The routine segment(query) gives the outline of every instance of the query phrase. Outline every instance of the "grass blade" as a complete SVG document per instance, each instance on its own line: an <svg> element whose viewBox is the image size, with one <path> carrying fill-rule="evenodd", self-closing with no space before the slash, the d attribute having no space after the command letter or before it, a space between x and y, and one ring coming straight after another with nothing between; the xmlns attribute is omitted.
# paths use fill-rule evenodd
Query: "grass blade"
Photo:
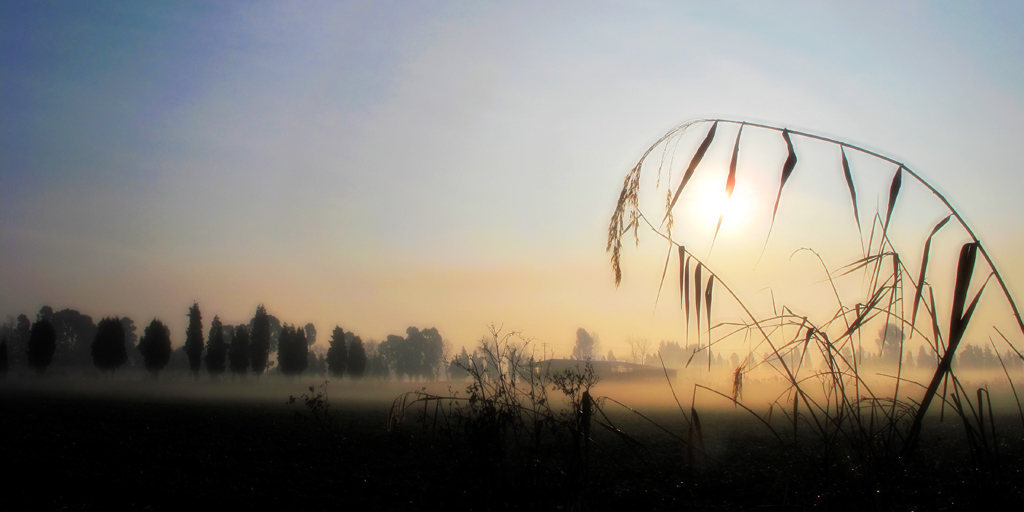
<svg viewBox="0 0 1024 512"><path fill-rule="evenodd" d="M709 370L710 372L712 354L710 349L711 339L711 323L712 303L714 279L714 275L709 275L704 295L707 324L709 327L709 343L708 358Z"/></svg>
<svg viewBox="0 0 1024 512"><path fill-rule="evenodd" d="M788 129L783 129L782 134L787 146L788 155L783 167L781 175L781 181L776 201L773 208L772 218L766 238L765 243L765 248L774 225L781 196L784 187L791 175L797 162L797 158Z"/></svg>
<svg viewBox="0 0 1024 512"><path fill-rule="evenodd" d="M939 384L943 382L949 374L953 358L968 321L980 297L981 292L975 297L965 318L963 311L976 259L978 242L969 242L962 246L959 259L951 313L948 343L933 377L922 399L913 423L909 431L903 451L905 455L910 455L915 449L919 436L923 418L938 389Z"/></svg>
<svg viewBox="0 0 1024 512"><path fill-rule="evenodd" d="M689 272L691 258L687 255L684 266L683 275L684 287L683 291L684 303L684 314L687 338L688 338L689 328L690 295L689 293L690 283L690 270Z"/></svg>
<svg viewBox="0 0 1024 512"><path fill-rule="evenodd" d="M712 142L718 125L718 121L715 121L693 157L667 209L665 218L662 222L666 219L677 201L684 188L692 176L695 169L699 164Z"/></svg>
<svg viewBox="0 0 1024 512"><path fill-rule="evenodd" d="M952 216L950 215L946 217L935 226L926 240L924 248L922 261L914 299L911 320L911 332L913 332L916 321L916 317L922 297L928 262L931 242L936 233L947 223Z"/></svg>
<svg viewBox="0 0 1024 512"><path fill-rule="evenodd" d="M964 321L963 311L976 259L978 243L974 242L963 244L961 251L957 269L957 274L950 317L949 342L949 347L954 349L961 335Z"/></svg>
<svg viewBox="0 0 1024 512"><path fill-rule="evenodd" d="M701 303L702 299L701 294L702 279L701 281L702 265L698 260L694 275L695 293L695 313L697 325L697 346L700 347L701 319Z"/></svg>
<svg viewBox="0 0 1024 512"><path fill-rule="evenodd" d="M693 429L696 435L696 440L698 445L702 451L705 449L705 446L701 424L699 417L694 407L691 407L691 413L692 423Z"/></svg>
<svg viewBox="0 0 1024 512"><path fill-rule="evenodd" d="M679 263L679 279L680 301L681 308L683 307L685 294L685 270L684 261L686 258L685 247L681 245L677 246Z"/></svg>
<svg viewBox="0 0 1024 512"><path fill-rule="evenodd" d="M659 286L654 305L654 310L652 313L652 315L656 313L657 305L660 299L660 294L664 285L664 282L667 275L667 269L669 265L670 260L672 251L671 252L671 245L666 255L666 259L664 264L663 271L661 278L659 282Z"/></svg>
<svg viewBox="0 0 1024 512"><path fill-rule="evenodd" d="M861 226L855 188L849 164L845 151L845 147L841 146L842 165L850 194L854 212L855 219L858 226L858 231L861 232Z"/></svg>
<svg viewBox="0 0 1024 512"><path fill-rule="evenodd" d="M772 224L774 223L783 188L790 177L794 169L797 162L797 158L791 139L790 135L788 130L783 130L783 137L787 145L788 154L781 173L781 181L776 202L773 209L773 215Z"/></svg>
<svg viewBox="0 0 1024 512"><path fill-rule="evenodd" d="M744 123L740 125L736 138L728 175L726 185L726 200L731 199L735 185L736 170L738 161L738 151ZM711 248L713 249L715 241L722 224L724 217L724 210L719 217L711 244Z"/></svg>
<svg viewBox="0 0 1024 512"><path fill-rule="evenodd" d="M902 164L898 169L893 178L890 188L887 211L883 231L883 237L884 237L888 227L894 207L901 185L903 169Z"/></svg>

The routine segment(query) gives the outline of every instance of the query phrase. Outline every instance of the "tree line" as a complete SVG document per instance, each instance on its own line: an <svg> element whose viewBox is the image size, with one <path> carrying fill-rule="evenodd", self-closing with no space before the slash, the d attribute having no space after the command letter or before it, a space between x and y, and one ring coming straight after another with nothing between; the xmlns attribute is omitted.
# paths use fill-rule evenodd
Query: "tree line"
<svg viewBox="0 0 1024 512"><path fill-rule="evenodd" d="M443 372L444 343L437 329L408 328L406 337L391 335L383 342L364 343L360 337L339 327L334 327L327 351L315 346L317 331L311 322L304 325L282 323L260 304L250 322L237 325L224 325L218 316L213 317L209 331L205 331L199 304L194 302L188 309L184 343L180 350L172 350L170 327L155 317L138 337L134 321L127 317L105 317L95 325L91 317L70 308L55 312L48 305L41 308L33 323L24 314L11 318L0 327L0 371L6 374L10 367L27 367L41 376L52 366L67 368L94 367L102 373L113 373L121 367L144 367L155 378L177 359L179 366L197 380L204 369L215 380L226 373L234 377L250 375L258 377L274 368L282 374L291 376L307 373L359 379L367 375L377 378L435 379Z"/></svg>

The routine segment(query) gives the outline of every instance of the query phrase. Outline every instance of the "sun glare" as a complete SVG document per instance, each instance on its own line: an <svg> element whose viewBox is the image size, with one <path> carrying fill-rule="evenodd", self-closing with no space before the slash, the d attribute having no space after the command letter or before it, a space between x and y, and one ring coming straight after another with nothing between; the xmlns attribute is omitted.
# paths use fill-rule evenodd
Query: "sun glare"
<svg viewBox="0 0 1024 512"><path fill-rule="evenodd" d="M721 217L722 221L721 230L735 230L744 227L749 216L751 202L748 194L741 189L735 189L731 197L727 196L725 191L717 187L713 188L709 187L699 197L696 202L696 210L701 219L701 223L708 226L713 230Z"/></svg>

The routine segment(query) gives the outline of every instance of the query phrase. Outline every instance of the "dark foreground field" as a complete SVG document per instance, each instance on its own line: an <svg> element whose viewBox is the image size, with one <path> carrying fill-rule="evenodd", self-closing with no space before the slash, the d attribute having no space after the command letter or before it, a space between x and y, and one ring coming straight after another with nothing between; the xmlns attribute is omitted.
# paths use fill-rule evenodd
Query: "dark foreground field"
<svg viewBox="0 0 1024 512"><path fill-rule="evenodd" d="M264 388L280 397L157 396L143 392L113 395L0 385L2 462L6 472L1 509L20 510L178 510L194 507L229 507L233 509L340 510L366 507L370 510L728 510L805 509L836 510L957 510L1024 501L1020 430L1010 416L998 421L1007 426L1000 442L999 468L979 472L955 424L931 425L925 448L914 461L874 464L842 456L825 456L808 446L787 450L747 418L731 411L704 416L707 455L696 454L691 468L683 443L627 412L612 419L637 442L628 442L599 428L588 456L573 451L570 435L549 437L532 455L490 447L478 440L440 435L437 424L411 414L397 433L385 429L390 401L333 397L330 428L321 428L303 404L285 405L288 395L305 391L298 385ZM658 423L685 437L678 411L653 413Z"/></svg>

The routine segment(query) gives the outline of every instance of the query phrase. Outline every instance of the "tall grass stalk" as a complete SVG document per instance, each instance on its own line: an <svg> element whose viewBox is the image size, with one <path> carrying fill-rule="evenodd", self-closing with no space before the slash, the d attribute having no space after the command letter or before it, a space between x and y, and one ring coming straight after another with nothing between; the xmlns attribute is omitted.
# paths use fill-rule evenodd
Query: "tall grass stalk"
<svg viewBox="0 0 1024 512"><path fill-rule="evenodd" d="M641 227L657 234L670 245L658 291L659 299L673 253L677 254L681 302L688 334L691 322L697 323L698 351L711 349L741 331L747 339L756 339L743 363L733 371L733 393L720 392L702 384L694 388L712 392L753 413L779 437L770 418L777 407L788 419L794 448L805 434L817 438L827 455L842 449L866 460L891 461L898 456L912 456L918 444L925 416L934 400L948 406L965 425L968 441L981 467L997 461L994 418L987 389L979 389L973 399L954 373L953 360L990 280L1000 285L1001 300L1012 312L1020 335L1024 335L1024 322L1007 284L980 240L948 199L920 175L896 159L833 138L763 124L723 119L700 119L676 126L650 146L626 175L609 225L607 245L616 286L621 282L622 243L631 231L637 244ZM810 249L820 262L838 305L833 314L818 321L798 312L806 305L783 305L766 316L756 314L733 290L727 278L686 247L696 241L679 239L675 216L685 189L699 171L724 125L738 125L725 186L725 197L731 197L737 182L737 162L744 138L754 131L781 133L786 155L761 257L773 232L786 186L802 176L794 138L838 148L836 171L843 174L863 256L832 271L818 253ZM900 252L891 229L900 193L916 185L937 199L947 212L926 237L920 266L915 273L904 263L918 259ZM873 212L870 222L862 222L856 184L873 177L859 174L846 156L853 151L894 167L883 209ZM903 339L889 346L888 325L925 340L938 362L927 385L905 386ZM943 230L948 231L951 219L967 239L961 249L953 290L946 290L933 284L942 278L928 268L933 239ZM782 376L787 386L762 416L740 402L743 376L759 369L771 369ZM893 360L892 391L876 391L866 378L861 343L864 331L879 322L884 324L879 356ZM640 207L642 169L656 165L656 190L665 187L665 209L656 225ZM677 182L672 181L675 154L683 137L703 126L708 128ZM857 303L844 302L834 280L850 275L861 275L869 290ZM721 310L721 301L712 301L722 290L743 316L739 321L713 323L712 304ZM951 302L948 328L941 328L935 297L937 293ZM803 363L810 350L821 354L822 367L816 370ZM723 223L720 215L710 243L713 248ZM977 256L981 255L983 279L975 280ZM923 330L917 326L920 311L931 321ZM1024 359L1014 342L1003 335L1003 341ZM648 161L662 148L660 161ZM917 399L912 394L917 388L924 389ZM767 348L767 357L757 354ZM686 419L693 429L693 417Z"/></svg>

